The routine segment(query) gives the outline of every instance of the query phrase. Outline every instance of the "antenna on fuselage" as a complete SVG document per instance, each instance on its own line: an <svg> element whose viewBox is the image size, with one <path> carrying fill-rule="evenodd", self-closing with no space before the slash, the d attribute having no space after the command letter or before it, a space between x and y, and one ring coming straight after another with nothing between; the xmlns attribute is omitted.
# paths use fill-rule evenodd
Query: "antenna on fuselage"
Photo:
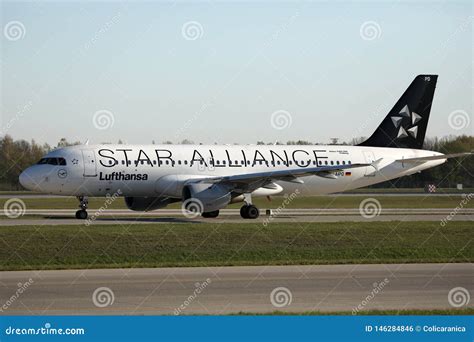
<svg viewBox="0 0 474 342"><path fill-rule="evenodd" d="M84 143L84 145L89 145L89 139L87 139Z"/></svg>

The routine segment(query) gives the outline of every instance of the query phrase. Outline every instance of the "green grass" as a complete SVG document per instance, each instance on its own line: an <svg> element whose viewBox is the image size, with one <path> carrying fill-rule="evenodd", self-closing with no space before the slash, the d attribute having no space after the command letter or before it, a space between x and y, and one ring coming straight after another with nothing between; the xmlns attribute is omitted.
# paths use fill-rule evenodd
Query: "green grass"
<svg viewBox="0 0 474 342"><path fill-rule="evenodd" d="M474 315L474 308L462 308L456 309L415 309L393 310L363 310L357 313L358 316L363 315L395 315L399 316L404 315ZM352 315L352 312L348 311L317 311L295 312L275 311L270 313L263 313L259 314L244 312L240 312L235 315L247 315L251 316L256 315L301 315L305 316L322 315Z"/></svg>
<svg viewBox="0 0 474 342"><path fill-rule="evenodd" d="M376 198L381 204L383 208L453 208L459 205L462 198L460 195L444 196L376 196L362 195L360 196L306 196L297 197L284 207L289 208L358 208L361 201L369 197ZM63 198L26 198L22 199L25 204L27 209L75 209L78 205L77 199L73 197L65 197ZM265 198L254 198L254 204L261 208L276 208L281 205L285 197L279 196L274 196L270 202ZM104 205L105 198L95 197L89 198L89 209L97 209ZM110 205L107 206L111 209L124 209L126 208L123 198L119 198ZM470 208L474 208L474 201L470 201L463 207ZM229 206L229 208L240 208L241 203L237 203ZM166 208L180 208L180 204L176 203ZM0 207L3 207L7 199L0 199Z"/></svg>
<svg viewBox="0 0 474 342"><path fill-rule="evenodd" d="M333 264L364 263L465 262L474 262L474 251L472 237L472 221L451 222L443 228L436 222L392 222L297 223L293 224L273 223L265 227L260 223L196 223L132 225L128 227L116 225L85 226L81 225L63 226L20 226L0 227L0 270L91 268L196 266L245 265Z"/></svg>
<svg viewBox="0 0 474 342"><path fill-rule="evenodd" d="M346 193L395 193L393 194L400 193L423 193L425 192L424 188L360 188L358 189L350 190ZM437 193L464 193L473 192L474 188L466 188L459 190L456 188L437 188Z"/></svg>

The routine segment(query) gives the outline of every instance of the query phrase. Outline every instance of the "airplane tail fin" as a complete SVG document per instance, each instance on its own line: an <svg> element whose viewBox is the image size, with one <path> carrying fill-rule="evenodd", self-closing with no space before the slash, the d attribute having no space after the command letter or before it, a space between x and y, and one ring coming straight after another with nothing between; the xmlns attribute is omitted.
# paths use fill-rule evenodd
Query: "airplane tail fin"
<svg viewBox="0 0 474 342"><path fill-rule="evenodd" d="M418 75L413 81L370 138L358 145L359 146L389 147L421 149L423 145L432 103L438 75Z"/></svg>

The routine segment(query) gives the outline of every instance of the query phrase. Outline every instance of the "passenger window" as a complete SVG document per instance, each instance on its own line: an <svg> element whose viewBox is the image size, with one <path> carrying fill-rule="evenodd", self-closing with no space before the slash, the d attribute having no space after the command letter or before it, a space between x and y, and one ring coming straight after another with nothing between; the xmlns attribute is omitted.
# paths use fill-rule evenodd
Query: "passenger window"
<svg viewBox="0 0 474 342"><path fill-rule="evenodd" d="M166 160L166 165L169 165L169 160Z"/></svg>
<svg viewBox="0 0 474 342"><path fill-rule="evenodd" d="M326 165L328 165L328 161L326 159L325 164Z"/></svg>
<svg viewBox="0 0 474 342"><path fill-rule="evenodd" d="M186 161L185 159L184 164L187 165L188 163L187 159Z"/></svg>
<svg viewBox="0 0 474 342"><path fill-rule="evenodd" d="M340 164L339 161L336 161L336 164L339 165Z"/></svg>
<svg viewBox="0 0 474 342"><path fill-rule="evenodd" d="M318 164L321 165L322 165L322 161L319 161Z"/></svg>
<svg viewBox="0 0 474 342"><path fill-rule="evenodd" d="M181 165L181 160L178 160L178 165Z"/></svg>
<svg viewBox="0 0 474 342"><path fill-rule="evenodd" d="M334 165L334 162L332 161L329 162L331 163L329 164Z"/></svg>

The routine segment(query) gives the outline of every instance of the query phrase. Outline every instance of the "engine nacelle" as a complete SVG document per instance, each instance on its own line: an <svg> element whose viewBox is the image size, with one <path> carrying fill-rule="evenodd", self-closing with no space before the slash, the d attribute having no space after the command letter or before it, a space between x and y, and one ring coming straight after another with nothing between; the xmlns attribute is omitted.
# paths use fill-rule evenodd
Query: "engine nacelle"
<svg viewBox="0 0 474 342"><path fill-rule="evenodd" d="M221 209L225 207L230 203L231 199L231 194L228 188L217 184L196 183L194 184L188 184L183 187L182 196L183 202L189 199L197 199L202 207L202 212L209 212Z"/></svg>
<svg viewBox="0 0 474 342"><path fill-rule="evenodd" d="M165 197L125 197L125 201L126 205L130 210L139 211L149 211L154 210L165 207L169 204L179 200L175 200Z"/></svg>

